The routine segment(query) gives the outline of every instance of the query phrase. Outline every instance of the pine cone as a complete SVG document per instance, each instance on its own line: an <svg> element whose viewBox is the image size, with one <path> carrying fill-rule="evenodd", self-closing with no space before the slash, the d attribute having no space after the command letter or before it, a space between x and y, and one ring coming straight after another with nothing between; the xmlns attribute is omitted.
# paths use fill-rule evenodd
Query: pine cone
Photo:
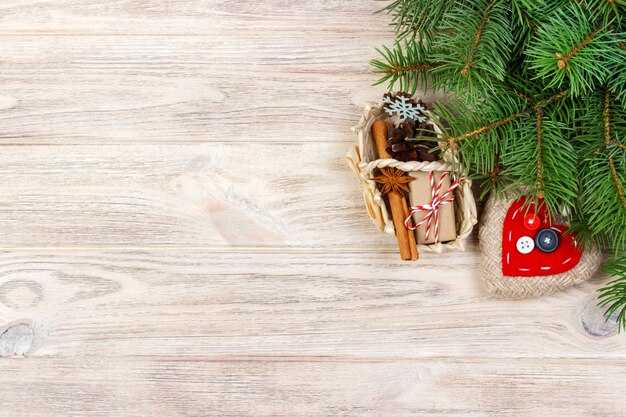
<svg viewBox="0 0 626 417"><path fill-rule="evenodd" d="M404 162L409 161L426 161L431 162L436 160L440 157L438 152L430 152L431 149L437 146L437 142L428 140L409 140L415 138L417 129L425 129L430 132L418 132L419 136L428 136L435 137L437 136L429 131L433 130L433 125L427 122L418 124L412 119L406 119L398 128L390 127L388 130L388 152L396 159Z"/></svg>

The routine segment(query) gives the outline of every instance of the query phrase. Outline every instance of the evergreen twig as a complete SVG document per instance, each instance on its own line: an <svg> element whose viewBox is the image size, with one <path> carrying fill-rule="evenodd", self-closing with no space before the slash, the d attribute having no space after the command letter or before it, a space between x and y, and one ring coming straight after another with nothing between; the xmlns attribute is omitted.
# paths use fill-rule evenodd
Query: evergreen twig
<svg viewBox="0 0 626 417"><path fill-rule="evenodd" d="M469 56L466 62L461 71L461 76L467 77L469 70L471 66L476 53L477 48L486 25L489 14L490 8L487 8L482 15L481 20L476 32L470 51Z"/></svg>
<svg viewBox="0 0 626 417"><path fill-rule="evenodd" d="M537 178L537 197L542 199L545 197L543 181L543 111L539 110L537 113Z"/></svg>

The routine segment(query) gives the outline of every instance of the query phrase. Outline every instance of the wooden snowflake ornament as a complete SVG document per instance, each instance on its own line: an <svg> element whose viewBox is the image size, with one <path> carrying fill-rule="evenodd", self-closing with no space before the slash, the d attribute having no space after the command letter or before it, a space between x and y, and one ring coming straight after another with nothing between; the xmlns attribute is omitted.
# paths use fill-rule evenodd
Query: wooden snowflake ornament
<svg viewBox="0 0 626 417"><path fill-rule="evenodd" d="M426 109L421 101L416 101L407 93L398 92L394 95L390 93L386 93L383 97L384 109L387 114L392 117L395 115L399 116L400 121L409 120L411 119L423 124L427 119L424 113Z"/></svg>

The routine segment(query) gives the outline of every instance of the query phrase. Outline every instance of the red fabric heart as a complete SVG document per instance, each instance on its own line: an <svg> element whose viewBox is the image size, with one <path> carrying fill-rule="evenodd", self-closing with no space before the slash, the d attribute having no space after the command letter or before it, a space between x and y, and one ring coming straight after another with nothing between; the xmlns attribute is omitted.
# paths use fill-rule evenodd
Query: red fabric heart
<svg viewBox="0 0 626 417"><path fill-rule="evenodd" d="M502 271L504 276L517 276L528 277L552 275L563 273L568 271L578 264L582 255L581 250L573 234L563 234L569 229L565 226L552 224L544 204L539 199L538 209L533 202L525 206L526 199L524 197L513 202L508 211L504 221L502 241ZM545 253L536 247L529 253L525 254L518 251L517 246L518 239L527 236L534 240L538 231L548 227L554 229L559 236L559 244L555 251L550 253ZM541 222L540 229L530 230L524 225L524 220L530 212L536 214Z"/></svg>

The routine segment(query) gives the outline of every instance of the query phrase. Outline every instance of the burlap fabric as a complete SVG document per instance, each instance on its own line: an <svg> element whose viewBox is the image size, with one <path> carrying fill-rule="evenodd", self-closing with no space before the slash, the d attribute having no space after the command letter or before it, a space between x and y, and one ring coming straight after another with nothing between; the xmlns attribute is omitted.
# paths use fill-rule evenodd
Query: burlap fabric
<svg viewBox="0 0 626 417"><path fill-rule="evenodd" d="M497 200L492 196L485 205L479 235L480 247L482 254L481 264L483 281L488 292L497 297L512 299L520 299L545 295L558 291L570 286L583 282L594 275L602 263L602 255L599 249L590 245L585 246L580 262L571 270L562 274L534 277L503 277L502 272L502 241L504 221L508 210L513 201L505 198Z"/></svg>

